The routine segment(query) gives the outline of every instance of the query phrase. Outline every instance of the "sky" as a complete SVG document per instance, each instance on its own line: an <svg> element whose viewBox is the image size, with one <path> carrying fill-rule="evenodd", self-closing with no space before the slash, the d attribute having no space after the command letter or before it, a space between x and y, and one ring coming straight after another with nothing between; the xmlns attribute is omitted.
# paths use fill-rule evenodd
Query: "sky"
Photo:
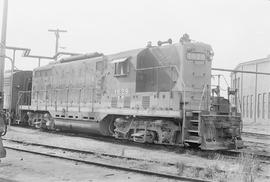
<svg viewBox="0 0 270 182"><path fill-rule="evenodd" d="M7 46L13 46L30 48L33 55L51 56L54 55L55 35L47 30L58 28L67 30L69 32L61 34L60 41L60 46L66 48L59 51L65 51L78 53L101 52L105 54L117 53L126 50L145 47L147 42L151 40L154 44L159 40L166 40L171 37L174 42L178 42L180 38L184 33L188 33L192 39L198 41L210 44L213 48L215 55L213 61L213 67L233 69L238 63L251 60L267 57L270 53L270 0L112 0L9 0L7 38ZM30 59L22 58L19 51L16 57L16 67L19 69L30 70L38 66L37 59ZM0 0L0 16L2 17L3 0ZM7 51L7 55L12 56L11 51ZM9 69L9 63L7 63L5 68ZM43 60L42 65L49 63Z"/></svg>

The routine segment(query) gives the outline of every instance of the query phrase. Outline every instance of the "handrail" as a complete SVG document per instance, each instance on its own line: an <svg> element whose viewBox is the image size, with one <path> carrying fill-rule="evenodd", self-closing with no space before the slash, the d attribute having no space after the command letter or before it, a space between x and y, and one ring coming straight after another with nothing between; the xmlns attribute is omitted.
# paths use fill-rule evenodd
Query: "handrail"
<svg viewBox="0 0 270 182"><path fill-rule="evenodd" d="M203 92L202 93L199 106L199 110L201 110L201 108L202 100L203 100L206 88L206 84L204 84Z"/></svg>
<svg viewBox="0 0 270 182"><path fill-rule="evenodd" d="M242 112L242 105L241 101L239 97L237 97L237 102L239 103L239 107L241 114ZM257 109L256 107L255 109ZM237 111L237 108L236 109Z"/></svg>
<svg viewBox="0 0 270 182"><path fill-rule="evenodd" d="M19 93L31 93L31 91L19 91Z"/></svg>
<svg viewBox="0 0 270 182"><path fill-rule="evenodd" d="M80 89L92 90L94 88L95 89L94 85L93 87L83 87L69 88L70 87L62 88L56 88L50 89L51 91L55 91L68 90L66 89L71 90L82 90ZM39 90L37 91L33 91L36 92L47 92L50 90ZM31 91L19 91L22 92L33 92Z"/></svg>
<svg viewBox="0 0 270 182"><path fill-rule="evenodd" d="M18 113L20 117L20 112L19 114L20 109L20 107L19 109L21 99L23 94L20 93L24 91L19 91L18 94L18 102L17 100L15 111L16 109L16 116Z"/></svg>
<svg viewBox="0 0 270 182"><path fill-rule="evenodd" d="M24 91L19 91L18 94L19 97L18 98L17 104L15 105L19 106L20 104L21 99Z"/></svg>
<svg viewBox="0 0 270 182"><path fill-rule="evenodd" d="M163 66L159 66L151 67L143 68L135 69L135 71L141 71L153 69L167 68L172 67L176 67L176 65L167 65Z"/></svg>
<svg viewBox="0 0 270 182"><path fill-rule="evenodd" d="M21 100L23 97L24 96L26 95L24 94L30 94L26 96L30 98L30 99L25 101L27 102L25 103L30 104L31 96L31 91L19 91L18 94L18 100L16 104L18 107L20 104Z"/></svg>
<svg viewBox="0 0 270 182"><path fill-rule="evenodd" d="M186 122L186 116L185 103L186 105L185 96L185 84L183 80L184 79L181 79L181 83L184 89L183 90L183 118L182 129L181 133L182 131L182 144L184 144L185 131L184 130Z"/></svg>

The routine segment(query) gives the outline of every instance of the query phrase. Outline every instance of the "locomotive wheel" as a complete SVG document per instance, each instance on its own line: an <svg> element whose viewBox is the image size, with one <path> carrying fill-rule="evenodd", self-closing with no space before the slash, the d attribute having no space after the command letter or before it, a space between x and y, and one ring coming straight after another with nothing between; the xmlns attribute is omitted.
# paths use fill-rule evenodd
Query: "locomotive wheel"
<svg viewBox="0 0 270 182"><path fill-rule="evenodd" d="M37 119L34 119L34 124L35 128L40 129L41 129L42 124L41 123L40 119L39 118L35 118Z"/></svg>
<svg viewBox="0 0 270 182"><path fill-rule="evenodd" d="M101 135L102 134L106 136L113 136L114 134L114 125L113 125L115 117L111 115L106 116L103 120L102 119L99 123Z"/></svg>
<svg viewBox="0 0 270 182"><path fill-rule="evenodd" d="M157 137L157 133L154 131L147 131L146 134L146 142L149 143L154 143L154 141L155 141Z"/></svg>

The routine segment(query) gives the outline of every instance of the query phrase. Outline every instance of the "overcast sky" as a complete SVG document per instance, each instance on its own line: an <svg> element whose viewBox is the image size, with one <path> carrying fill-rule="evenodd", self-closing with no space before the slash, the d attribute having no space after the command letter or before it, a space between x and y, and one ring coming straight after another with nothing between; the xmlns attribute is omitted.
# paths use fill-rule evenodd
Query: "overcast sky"
<svg viewBox="0 0 270 182"><path fill-rule="evenodd" d="M115 53L125 50L145 47L147 41L151 41L155 43L159 40L166 40L171 37L174 42L178 42L183 33L188 33L193 40L204 42L212 45L215 53L213 64L216 67L229 68L231 69L241 62L265 57L270 54L270 0L9 0L7 43L8 46L15 46L31 48L31 54L50 56L54 55L55 37L53 33L48 32L48 29L59 28L69 31L61 35L60 43L62 47L66 47L65 51L84 53L98 51L106 54ZM16 65L19 69L31 69L37 66L37 61L20 57L21 53L18 53ZM0 13L2 17L3 0L0 0ZM6 54L11 55L10 50Z"/></svg>

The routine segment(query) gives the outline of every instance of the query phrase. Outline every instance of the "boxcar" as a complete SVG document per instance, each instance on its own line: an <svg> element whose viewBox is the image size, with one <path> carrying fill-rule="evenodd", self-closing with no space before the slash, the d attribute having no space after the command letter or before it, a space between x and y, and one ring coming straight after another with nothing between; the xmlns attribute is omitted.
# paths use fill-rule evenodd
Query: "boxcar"
<svg viewBox="0 0 270 182"><path fill-rule="evenodd" d="M13 74L13 82L11 86L11 78L12 76L10 71L6 71L4 75L4 105L3 107L6 113L7 113L8 119L11 119L11 122L16 122L14 121L15 117L15 113L17 113L16 109L18 108L18 103L21 98L20 97L19 93L22 92L29 92L29 95L30 93L32 88L32 71L24 71L16 70ZM21 104L26 105L30 104L31 103L31 99L30 95L27 97L25 95L25 99L20 101Z"/></svg>

